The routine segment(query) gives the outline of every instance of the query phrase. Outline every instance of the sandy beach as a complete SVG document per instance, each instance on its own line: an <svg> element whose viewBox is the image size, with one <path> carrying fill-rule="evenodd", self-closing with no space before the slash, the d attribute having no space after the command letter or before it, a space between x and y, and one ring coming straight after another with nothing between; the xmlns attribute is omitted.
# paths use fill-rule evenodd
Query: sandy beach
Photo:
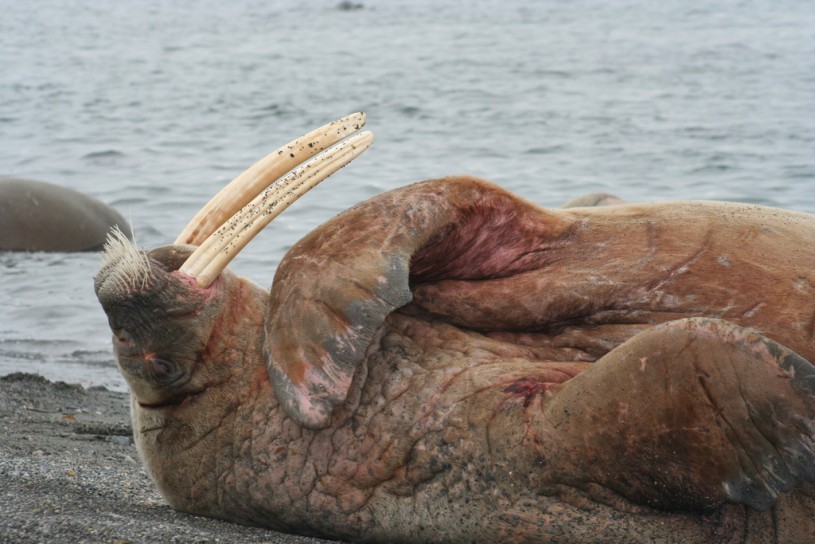
<svg viewBox="0 0 815 544"><path fill-rule="evenodd" d="M0 378L0 543L7 543L238 543L267 543L300 544L327 542L323 540L289 535L176 512L167 506L142 467L132 441L127 394L63 383L53 383L38 375L17 373Z"/></svg>

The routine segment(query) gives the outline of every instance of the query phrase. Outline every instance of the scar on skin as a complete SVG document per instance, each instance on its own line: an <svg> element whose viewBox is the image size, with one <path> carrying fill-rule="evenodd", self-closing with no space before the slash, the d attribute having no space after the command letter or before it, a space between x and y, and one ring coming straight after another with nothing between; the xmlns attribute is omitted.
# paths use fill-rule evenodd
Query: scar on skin
<svg viewBox="0 0 815 544"><path fill-rule="evenodd" d="M643 372L645 371L647 364L647 357L643 357L641 358L640 359L640 371Z"/></svg>
<svg viewBox="0 0 815 544"><path fill-rule="evenodd" d="M545 393L548 389L557 384L552 382L540 381L531 377L524 377L519 379L507 387L503 392L512 394L516 396L524 398L523 407L527 408L532 402L537 395Z"/></svg>

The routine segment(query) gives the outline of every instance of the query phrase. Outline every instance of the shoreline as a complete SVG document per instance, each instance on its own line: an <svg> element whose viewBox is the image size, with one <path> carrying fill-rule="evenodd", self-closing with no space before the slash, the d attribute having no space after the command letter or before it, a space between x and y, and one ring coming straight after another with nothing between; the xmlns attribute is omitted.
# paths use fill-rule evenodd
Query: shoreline
<svg viewBox="0 0 815 544"><path fill-rule="evenodd" d="M129 411L129 394L110 391L102 387L85 388L80 385L52 382L36 374L14 373L0 378L0 522L0 542L33 543L47 542L128 543L251 543L318 544L330 541L281 533L183 513L170 509L142 467L133 442Z"/></svg>

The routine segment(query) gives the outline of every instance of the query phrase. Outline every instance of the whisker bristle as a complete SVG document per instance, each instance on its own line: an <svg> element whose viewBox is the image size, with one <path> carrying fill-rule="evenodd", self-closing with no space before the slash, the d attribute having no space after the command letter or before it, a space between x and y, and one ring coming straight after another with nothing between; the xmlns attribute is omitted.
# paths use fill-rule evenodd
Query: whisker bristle
<svg viewBox="0 0 815 544"><path fill-rule="evenodd" d="M150 261L144 253L139 251L134 241L130 240L118 227L114 227L108 234L102 255L102 270L108 274L108 280L119 286L123 285L130 289L143 289L149 280L151 269Z"/></svg>

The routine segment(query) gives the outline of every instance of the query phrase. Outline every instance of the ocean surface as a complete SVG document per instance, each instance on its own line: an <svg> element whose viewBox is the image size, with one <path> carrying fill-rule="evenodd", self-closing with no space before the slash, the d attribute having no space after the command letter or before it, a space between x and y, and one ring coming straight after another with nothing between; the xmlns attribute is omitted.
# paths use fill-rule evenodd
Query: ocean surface
<svg viewBox="0 0 815 544"><path fill-rule="evenodd" d="M815 213L815 3L796 0L722 0L715 2L624 0L358 0L360 9L340 9L338 0L283 1L43 0L36 2L0 1L0 174L42 180L79 189L111 204L132 222L139 244L149 248L170 243L199 208L229 180L276 147L331 120L363 109L376 142L361 158L303 198L269 227L233 264L233 269L267 287L282 256L297 239L338 212L379 192L427 178L463 173L485 177L531 200L553 207L586 192L607 191L629 200L717 199L757 203ZM125 390L126 386L115 367L106 319L94 296L91 280L101 262L97 254L0 253L0 374L30 370L54 379Z"/></svg>

